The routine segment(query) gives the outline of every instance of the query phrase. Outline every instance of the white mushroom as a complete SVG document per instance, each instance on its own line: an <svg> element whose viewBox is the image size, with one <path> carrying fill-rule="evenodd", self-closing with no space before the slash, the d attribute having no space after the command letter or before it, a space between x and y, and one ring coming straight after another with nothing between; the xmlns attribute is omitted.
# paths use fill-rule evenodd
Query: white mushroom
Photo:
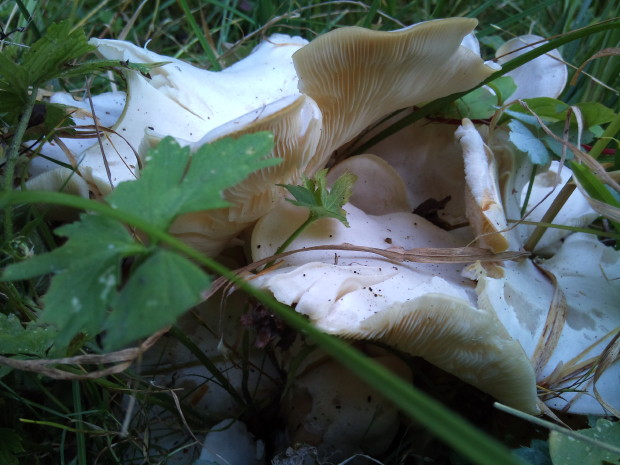
<svg viewBox="0 0 620 465"><path fill-rule="evenodd" d="M518 340L537 368L537 382L550 391L542 393L548 405L559 410L565 408L574 413L603 414L604 410L593 394L591 381L586 372L597 363L580 368L580 364L600 355L620 325L617 304L620 299L620 253L599 243L594 236L576 233L567 238L556 255L542 263L541 267L551 273L558 282L558 288L565 299L554 300L554 286L547 276L529 260L519 263L504 263L500 277L494 269L495 276L491 276L487 267L477 265L470 270L477 275L480 307L495 312L514 338ZM602 399L620 409L620 366L617 362L602 375L597 384Z"/></svg>
<svg viewBox="0 0 620 465"><path fill-rule="evenodd" d="M320 456L329 457L330 461L342 460L358 452L363 452L373 455L381 454L387 451L398 430L400 422L398 409L377 390L363 383L352 382L354 376L334 360L324 359L315 362L304 371L296 376L292 384L290 392L283 406L283 413L287 420L287 427L292 445L301 443L316 446ZM410 368L395 356L386 354L372 356L374 361L388 368L403 379L411 380Z"/></svg>
<svg viewBox="0 0 620 465"><path fill-rule="evenodd" d="M206 436L199 459L200 463L214 464L219 465L260 465L265 463L264 456L264 445L250 434L244 424L233 419L228 419L216 424Z"/></svg>
<svg viewBox="0 0 620 465"><path fill-rule="evenodd" d="M348 27L334 30L317 38L297 52L293 58L300 82L299 90L315 100L323 115L323 131L316 155L308 173L312 174L323 166L333 151L350 140L371 124L395 111L474 87L496 69L490 64L485 64L477 53L461 44L464 37L472 31L477 24L476 19L462 18L450 18L421 23L392 32L373 31L357 27Z"/></svg>
<svg viewBox="0 0 620 465"><path fill-rule="evenodd" d="M593 357L596 366L596 357L600 355L613 334L620 328L620 321L616 310L620 289L614 278L620 275L620 253L599 243L593 236L574 233L564 238L557 253L538 267L530 259L519 263L506 262L500 266L476 264L469 267L469 276L477 280L478 306L496 314L508 331L522 346L534 365L538 383L549 391L541 394L553 408L565 408L575 413L604 413L601 405L594 396L592 384L578 380L585 372L579 368L581 363ZM530 167L527 157L518 154L502 143L506 134L500 129L491 140L491 145L500 155L499 170L490 164L484 169L476 170L477 178L467 179L468 185L474 181L481 187L490 186L487 191L491 200L485 203L484 196L471 207L479 211L470 217L476 234L485 234L486 217L492 209L484 209L485 205L500 205L494 212L496 224L506 225L506 210L518 220L519 201L522 197ZM468 157L480 160L494 160L492 153L471 123L466 121L456 134L466 134L477 143L464 146L464 156L467 167ZM618 363L603 374L597 385L604 402L610 402L617 409L620 390L618 380ZM581 224L594 216L581 195L570 196L560 217ZM529 229L501 230L497 225L493 234L503 237L515 248L520 247ZM540 177L533 187L531 204L543 198L549 190L541 186ZM498 178L503 178L502 190L507 208L500 210L502 200L494 186L498 185ZM562 390L570 387L575 381L585 393L580 396ZM546 245L555 243L567 233L552 233ZM558 174L554 171L548 171L540 176L550 176L555 183ZM563 168L564 174L570 176L570 170Z"/></svg>
<svg viewBox="0 0 620 465"><path fill-rule="evenodd" d="M487 146L471 121L465 118L462 125L456 130L455 135L461 144L465 166L465 180L466 184L465 193L466 210L467 216L479 242L494 252L501 252L507 250L511 245L511 238L501 197L498 176L498 170L493 152ZM512 238L513 249L517 242Z"/></svg>
<svg viewBox="0 0 620 465"><path fill-rule="evenodd" d="M102 139L103 155L97 140L91 140L91 146L74 154L87 180L95 183L103 193L108 192L120 182L136 178L140 163L138 155L146 133L161 136L170 135L185 143L197 141L211 130L254 110L259 109L283 97L297 94L297 79L291 57L292 53L307 43L304 39L276 34L261 44L246 58L220 72L202 70L180 60L160 55L123 41L91 39L91 43L97 46L99 52L104 58L135 63L168 63L151 70L151 80L133 71L126 72L128 95L122 114L112 129L114 133L106 133ZM58 153L60 159L66 161L64 154ZM111 175L106 174L109 168Z"/></svg>
<svg viewBox="0 0 620 465"><path fill-rule="evenodd" d="M557 98L561 93L566 84L568 74L567 69L560 54L557 50L553 50L509 72L505 75L511 76L517 85L517 89L509 99L513 100L526 98L545 97ZM496 51L497 61L500 65L527 52L545 43L545 38L535 35L529 34L513 38L504 44Z"/></svg>
<svg viewBox="0 0 620 465"><path fill-rule="evenodd" d="M537 412L533 370L519 344L512 340L493 312L476 308L470 286L460 275L461 266L448 264L394 263L362 251L310 251L289 256L284 259L285 266L256 277L252 281L256 286L269 290L279 300L295 307L298 312L306 314L317 327L329 333L356 339L368 338L385 342L413 355L418 355L507 403L531 412ZM335 220L324 218L313 224L290 245L292 249L321 245L348 243L377 248L456 247L460 245L450 234L420 217L407 212L396 212L377 216L369 215L349 203L345 208L350 229ZM306 211L283 201L279 206L260 220L253 231L252 248L254 260L269 256L306 219ZM372 190L381 188L365 184L364 188Z"/></svg>

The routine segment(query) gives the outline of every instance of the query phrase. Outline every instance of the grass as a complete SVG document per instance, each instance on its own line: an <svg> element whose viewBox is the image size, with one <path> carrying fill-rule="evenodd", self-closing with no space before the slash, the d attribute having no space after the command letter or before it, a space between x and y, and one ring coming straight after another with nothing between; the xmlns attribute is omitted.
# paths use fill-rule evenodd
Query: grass
<svg viewBox="0 0 620 465"><path fill-rule="evenodd" d="M147 3L123 0L94 1L74 0L70 2L21 0L0 2L0 17L4 40L0 45L2 52L14 52L42 37L53 22L68 19L89 37L122 38L184 60L215 71L243 58L263 37L276 32L312 38L339 26L354 25L389 30L420 21L451 16L470 16L479 18L479 35L485 56L492 56L494 47L508 38L530 32L547 37L554 37L619 16L620 8L611 2L543 1L481 1L477 3L437 1L399 2L394 0L361 2L351 1L316 2L232 1L151 0ZM0 427L18 434L0 436L0 455L10 449L7 463L50 464L165 463L166 457L185 455L184 441L161 451L153 451L149 459L130 461L129 456L141 457L150 447L155 430L153 415L175 423L190 446L194 442L187 430L198 436L208 431L215 421L194 411L192 401L205 384L199 382L189 394L152 384L153 380L132 369L103 378L75 381L52 380L34 373L7 370L0 365ZM418 360L406 360L419 379L418 386L512 449L527 444L532 438L545 438L545 431L491 409L485 396ZM4 230L0 262L3 266L23 256L59 247L59 239L51 232L55 226L35 209L20 207L15 210ZM277 358L274 347L269 346L264 359L252 366L247 355L253 333L246 330L235 349L245 365L241 391L230 395L244 405L243 418L270 441L269 428L277 428L277 402L257 396L250 381L251 370L260 370ZM614 90L620 88L620 62L613 56L592 60L573 86L569 86L560 98L569 104L594 100L618 111L618 93ZM410 430L403 430L392 453L383 458L385 464L414 463L415 457L430 457L438 463L464 463L463 458L444 449L432 434L416 432L423 440L416 444ZM46 278L27 282L1 282L3 314L17 314L23 322L35 320L47 282ZM620 41L619 27L564 44L563 52L573 70L602 49L616 46ZM211 368L203 381L219 383L232 392L221 373L229 366L177 330L164 337L170 344L184 346L197 362ZM53 80L45 86L50 90L68 89L81 96L85 88L85 79ZM354 354L346 359L350 369L371 381L374 374ZM22 138L7 126L0 142L0 154L11 152L9 144ZM282 391L289 390L294 364L276 363L276 373L289 372L289 376L279 380ZM110 77L104 73L93 79L91 93L110 90ZM97 346L74 340L71 352L94 351ZM427 425L444 422L437 411L429 409L424 420ZM217 321L205 323L199 315L195 323L217 332ZM132 418L125 412L129 393L135 400ZM586 426L583 418L565 418L572 426ZM410 394L403 391L402 403L412 406ZM202 262L222 274L226 271L211 262ZM484 408L485 418L477 417L476 409ZM23 159L17 159L17 173L23 168ZM459 431L446 432L458 441ZM303 328L294 318L287 323ZM278 307L274 301L265 301L269 306ZM4 177L10 164L2 166ZM411 415L421 415L411 406ZM14 182L9 168L8 182Z"/></svg>

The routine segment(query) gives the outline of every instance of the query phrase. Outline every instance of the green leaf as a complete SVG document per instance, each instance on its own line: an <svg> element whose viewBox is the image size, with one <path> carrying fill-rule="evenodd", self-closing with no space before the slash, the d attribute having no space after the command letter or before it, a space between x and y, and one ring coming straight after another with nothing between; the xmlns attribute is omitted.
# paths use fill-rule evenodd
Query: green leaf
<svg viewBox="0 0 620 465"><path fill-rule="evenodd" d="M48 253L35 256L26 261L10 265L4 270L1 279L7 281L25 279L44 274L61 272L79 267L84 263L108 262L146 251L145 247L136 242L123 225L106 217L93 214L82 215L80 221L57 228L54 232L69 239L63 246Z"/></svg>
<svg viewBox="0 0 620 465"><path fill-rule="evenodd" d="M40 321L54 325L58 329L57 342L60 347L66 347L74 336L80 332L93 336L99 333L107 312L110 299L114 297L120 281L120 263L123 258L140 253L144 253L147 249L136 241L123 225L109 218L93 214L84 214L80 221L58 228L55 233L69 238L66 243L53 251L7 267L2 276L2 280L14 280L25 279L48 273L55 273L49 289L43 298L44 308Z"/></svg>
<svg viewBox="0 0 620 465"><path fill-rule="evenodd" d="M593 465L616 464L620 463L620 426L620 422L614 422L604 419L599 419L594 428L587 429L578 431L581 435L586 436L613 447L619 452L614 452L603 447L597 447L593 444L585 443L556 431L551 431L549 439L549 448L552 461L554 465Z"/></svg>
<svg viewBox="0 0 620 465"><path fill-rule="evenodd" d="M551 459L550 459L547 441L535 439L531 441L530 447L521 447L513 451L513 455L521 459L530 465L552 465Z"/></svg>
<svg viewBox="0 0 620 465"><path fill-rule="evenodd" d="M567 117L570 106L559 100L547 97L541 97L537 98L524 99L530 109L540 117L545 123L556 123L560 122L563 124ZM613 120L615 113L613 110L597 102L584 102L573 105L580 110L583 118L583 127L588 128L607 123ZM534 125L539 125L535 118L530 112L519 103L515 103L506 110L506 114L527 124ZM577 126L574 114L571 120L571 124Z"/></svg>
<svg viewBox="0 0 620 465"><path fill-rule="evenodd" d="M598 102L582 102L574 105L579 108L585 121L584 122L584 127L589 128L611 122L615 116L615 112L611 109Z"/></svg>
<svg viewBox="0 0 620 465"><path fill-rule="evenodd" d="M263 132L243 136L236 140L227 138L203 146L190 156L189 147L181 148L173 138L169 137L163 139L157 147L149 151L145 160L146 164L138 180L120 184L106 199L111 206L142 218L159 228L167 229L175 217L184 213L225 207L229 205L222 197L222 191L242 181L251 173L262 168L278 164L281 160L273 158L265 158L272 151L273 143L271 134Z"/></svg>
<svg viewBox="0 0 620 465"><path fill-rule="evenodd" d="M508 99L516 90L517 86L514 80L511 76L502 76L487 84L495 91L498 101L498 105L503 105Z"/></svg>
<svg viewBox="0 0 620 465"><path fill-rule="evenodd" d="M15 430L7 428L0 428L0 463L4 465L18 465L19 461L15 454L24 452L21 438Z"/></svg>
<svg viewBox="0 0 620 465"><path fill-rule="evenodd" d="M566 113L570 106L559 100L547 97L538 97L524 100L532 111L538 115L544 122L549 122L564 121L566 118ZM517 102L508 108L506 113L527 123L537 124L537 122L527 109Z"/></svg>
<svg viewBox="0 0 620 465"><path fill-rule="evenodd" d="M56 333L49 328L37 327L32 323L25 327L22 324L16 316L12 314L6 315L0 313L0 353L6 355L36 355L41 357L48 356Z"/></svg>
<svg viewBox="0 0 620 465"><path fill-rule="evenodd" d="M497 110L509 96L513 94L516 88L513 78L506 75L498 78L487 86L478 88L470 92L461 98L455 101L453 106L444 114L445 117L459 119L466 117L470 119L487 119L492 117Z"/></svg>
<svg viewBox="0 0 620 465"><path fill-rule="evenodd" d="M139 266L118 295L112 311L106 323L107 334L105 338L105 347L110 350L117 349L138 338L152 334L166 325L174 323L178 317L201 300L201 296L209 287L211 280L205 272L188 260L175 253L163 249L159 249Z"/></svg>
<svg viewBox="0 0 620 465"><path fill-rule="evenodd" d="M314 220L324 217L329 217L337 219L342 222L345 226L349 227L345 211L342 207L349 199L352 193L352 187L357 177L350 173L346 173L339 177L329 191L326 186L326 180L327 170L325 169L316 173L313 179L304 179L303 186L283 185L295 198L295 200L287 199L290 202L298 206L308 208L311 214L311 219Z"/></svg>
<svg viewBox="0 0 620 465"><path fill-rule="evenodd" d="M514 118L508 124L509 129L510 127L509 139L518 150L527 154L533 164L542 165L547 164L550 160L550 155L548 150L545 146L524 124Z"/></svg>
<svg viewBox="0 0 620 465"><path fill-rule="evenodd" d="M60 75L72 60L76 59L87 53L97 49L92 45L90 45L81 29L72 30L72 23L67 20L50 26L43 37L34 43L30 49L24 54L23 65L29 76L29 84L38 86Z"/></svg>
<svg viewBox="0 0 620 465"><path fill-rule="evenodd" d="M93 338L105 328L104 344L106 348L118 348L174 322L179 315L198 302L210 281L204 272L180 255L138 242L123 224L109 217L91 213L82 215L80 221L59 228L54 232L68 238L64 245L50 252L7 267L0 279L19 280L49 273L54 273L49 289L43 298L44 310L39 321L58 327L57 345L65 348L79 332ZM171 138L164 139L159 146L147 154L146 167L138 180L121 184L106 198L115 211L147 222L144 229L153 228L159 232L164 231L176 216L188 212L222 207L229 204L222 199L222 191L246 178L252 171L279 163L278 159L263 159L271 152L273 145L271 133L257 133L235 139L224 139L202 147L191 157L188 148L182 148ZM135 257L134 268L128 270L128 277L121 276L121 266L127 257Z"/></svg>
<svg viewBox="0 0 620 465"><path fill-rule="evenodd" d="M53 324L58 330L57 343L63 347L67 347L73 338L79 333L84 333L89 337L94 337L100 332L109 306L109 301L117 295L117 288L120 284L120 263L118 258L109 258L103 261L95 260L86 255L69 269L55 275L47 292L43 297L44 311L39 320L43 323Z"/></svg>
<svg viewBox="0 0 620 465"><path fill-rule="evenodd" d="M64 78L89 74L104 70L124 69L137 72L150 79L150 71L155 68L162 66L170 62L139 63L135 63L127 61L98 59L94 60L91 60L69 67L60 74Z"/></svg>
<svg viewBox="0 0 620 465"><path fill-rule="evenodd" d="M472 119L486 119L491 117L497 109L498 103L498 97L491 92L488 88L482 87L469 93L455 102L455 109L447 114L447 117L451 117L461 119L465 117Z"/></svg>

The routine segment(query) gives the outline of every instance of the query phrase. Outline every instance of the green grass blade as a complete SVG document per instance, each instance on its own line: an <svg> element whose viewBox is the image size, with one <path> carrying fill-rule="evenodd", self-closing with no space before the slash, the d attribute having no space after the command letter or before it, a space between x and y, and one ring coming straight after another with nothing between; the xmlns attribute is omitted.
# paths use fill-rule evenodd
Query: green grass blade
<svg viewBox="0 0 620 465"><path fill-rule="evenodd" d="M222 68L215 54L215 52L208 43L202 31L196 22L186 0L177 0L183 10L186 20L189 24L190 28L200 44L210 64L213 71L220 71Z"/></svg>

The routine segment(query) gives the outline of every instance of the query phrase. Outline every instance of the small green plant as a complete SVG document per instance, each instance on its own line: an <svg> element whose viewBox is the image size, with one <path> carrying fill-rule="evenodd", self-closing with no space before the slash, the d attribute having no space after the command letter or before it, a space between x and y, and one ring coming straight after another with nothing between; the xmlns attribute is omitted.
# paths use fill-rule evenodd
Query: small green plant
<svg viewBox="0 0 620 465"><path fill-rule="evenodd" d="M177 253L161 248L154 237L138 238L117 221L97 214L84 214L79 221L59 228L56 233L69 239L64 245L50 252L10 266L3 273L2 280L21 280L44 274L54 273L50 287L43 299L45 309L40 318L40 323L49 323L58 329L57 344L64 348L81 332L91 339L104 330L104 349L114 350L174 322L176 318L198 302L210 283L208 276L194 264ZM263 133L244 136L238 140L226 139L202 147L190 157L189 148L181 148L172 138L166 138L146 156L146 164L139 179L119 185L105 200L110 207L130 217L139 218L156 228L166 230L178 215L195 211L225 207L230 205L220 197L224 189L238 183L255 170L279 163L277 159L263 159L272 149L272 135ZM122 262L131 258L132 263L127 279L121 277Z"/></svg>
<svg viewBox="0 0 620 465"><path fill-rule="evenodd" d="M285 242L277 249L276 254L284 252L291 243L310 225L321 218L334 218L342 222L345 226L349 227L343 207L349 200L352 193L352 187L356 179L355 175L348 173L343 174L333 183L332 188L328 190L326 183L327 170L323 169L316 173L312 179L305 178L302 185L283 185L293 195L294 199L287 199L291 204L309 209L310 213L305 222L297 228Z"/></svg>

